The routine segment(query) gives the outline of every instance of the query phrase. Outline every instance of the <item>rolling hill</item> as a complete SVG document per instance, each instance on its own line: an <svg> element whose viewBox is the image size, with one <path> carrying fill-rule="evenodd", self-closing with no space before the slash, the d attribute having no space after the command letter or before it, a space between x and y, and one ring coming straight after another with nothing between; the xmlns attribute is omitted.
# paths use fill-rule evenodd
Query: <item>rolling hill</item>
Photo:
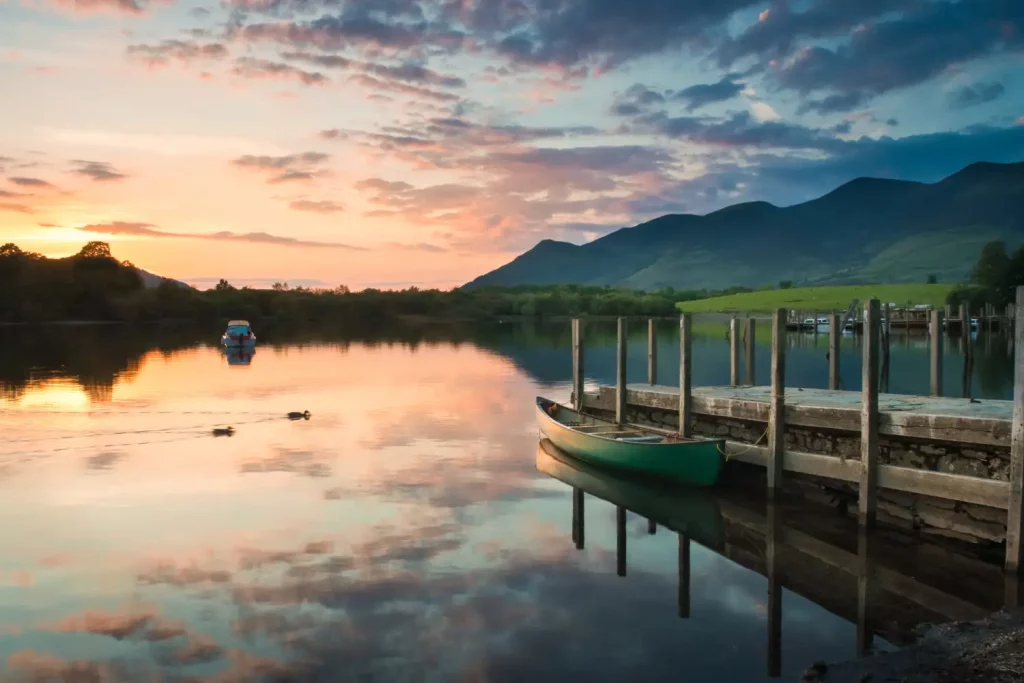
<svg viewBox="0 0 1024 683"><path fill-rule="evenodd" d="M493 285L554 284L612 285L648 290L670 287L690 289L769 285L786 279L803 285L923 282L931 273L945 283L965 280L983 244L994 239L1005 239L1013 247L1024 240L1024 164L975 163L934 184L860 177L817 199L783 208L761 201L739 204L704 215L667 215L636 226L621 229L583 246L546 239L509 263L463 286L469 288Z"/></svg>

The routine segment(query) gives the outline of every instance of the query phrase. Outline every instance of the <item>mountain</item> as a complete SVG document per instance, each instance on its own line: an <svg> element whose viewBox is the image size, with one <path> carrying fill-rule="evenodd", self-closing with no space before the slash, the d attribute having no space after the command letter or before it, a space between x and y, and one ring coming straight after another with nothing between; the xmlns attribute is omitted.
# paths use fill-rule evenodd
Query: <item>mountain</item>
<svg viewBox="0 0 1024 683"><path fill-rule="evenodd" d="M704 215L670 214L636 226L621 229L582 246L547 239L513 260L463 286L469 288L494 285L557 284L613 285L648 290L665 287L722 289L732 286L760 286L790 279L796 284L841 284L922 282L932 273L941 281L964 281L984 243L1002 238L1014 246L1024 240L1024 164L975 163L934 184L874 178L857 178L816 199L783 208L762 201L738 204Z"/></svg>
<svg viewBox="0 0 1024 683"><path fill-rule="evenodd" d="M142 279L145 287L148 289L157 287L165 280L184 288L191 289L191 286L183 282L153 274L136 266L133 266Z"/></svg>

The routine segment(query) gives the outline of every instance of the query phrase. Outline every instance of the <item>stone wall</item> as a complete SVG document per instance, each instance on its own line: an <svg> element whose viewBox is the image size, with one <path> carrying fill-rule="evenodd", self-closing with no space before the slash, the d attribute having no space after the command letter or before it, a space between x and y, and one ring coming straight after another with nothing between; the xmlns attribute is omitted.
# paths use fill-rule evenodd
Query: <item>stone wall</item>
<svg viewBox="0 0 1024 683"><path fill-rule="evenodd" d="M940 536L976 544L995 545L1005 542L1006 512L1000 509L879 488L877 518L879 523L933 536ZM880 462L890 465L1009 481L1009 448L967 446L953 443L903 440L882 435L880 439ZM855 460L860 458L860 437L847 431L817 429L787 425L785 435L786 449ZM857 486L847 482L788 472L783 480L787 492L799 494L815 502L828 504L852 516L857 514ZM722 437L741 443L767 444L767 423L696 414L693 426L695 435ZM674 430L678 429L678 412L631 405L627 406L627 421ZM613 417L612 412L588 407L588 412Z"/></svg>

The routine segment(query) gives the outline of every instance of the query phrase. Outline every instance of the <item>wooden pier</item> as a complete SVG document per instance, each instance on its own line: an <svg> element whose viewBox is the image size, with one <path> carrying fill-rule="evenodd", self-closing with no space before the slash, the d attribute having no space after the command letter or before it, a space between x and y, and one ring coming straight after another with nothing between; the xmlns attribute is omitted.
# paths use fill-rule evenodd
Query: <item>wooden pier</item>
<svg viewBox="0 0 1024 683"><path fill-rule="evenodd" d="M927 322L932 344L932 396L906 396L879 392L888 375L888 335L882 333L880 302L872 299L864 304L863 383L861 392L838 391L840 316L830 316L830 390L792 388L784 385L785 351L783 336L790 314L783 308L773 313L771 386L740 385L740 326L737 320L731 326L731 387L691 387L691 320L685 313L680 320L680 375L678 385L659 385L655 365L650 365L647 384L626 386L626 320L619 320L617 386L583 392L584 329L580 320L573 322L573 384L576 406L588 411L685 435L726 437L729 459L767 468L767 496L771 498L788 483L810 482L837 496L852 494L860 526L870 530L881 517L886 524L906 524L957 539L1005 544L1005 570L1018 573L1024 560L1021 536L1024 503L1024 357L1016 355L1013 402L941 397L942 311L929 311ZM1014 325L1015 354L1024 351L1024 326ZM1011 322L1024 313L1024 287L1019 287ZM650 348L654 348L654 326L649 324ZM747 344L753 344L754 334L747 334Z"/></svg>
<svg viewBox="0 0 1024 683"><path fill-rule="evenodd" d="M954 311L952 306L946 305L942 311L930 307L920 308L881 306L881 316L889 330L929 330L932 318L935 313L941 313L941 325L949 335L962 329L964 320L970 321L970 329L999 330L1006 329L1013 321L1015 314L1015 306L1009 306L1000 314L991 303L974 312L965 304ZM791 330L803 330L817 334L827 332L831 326L831 316L836 315L836 311L801 310L789 309L786 314L786 329ZM843 326L846 331L863 332L864 320L861 313L846 320L844 315L840 314Z"/></svg>

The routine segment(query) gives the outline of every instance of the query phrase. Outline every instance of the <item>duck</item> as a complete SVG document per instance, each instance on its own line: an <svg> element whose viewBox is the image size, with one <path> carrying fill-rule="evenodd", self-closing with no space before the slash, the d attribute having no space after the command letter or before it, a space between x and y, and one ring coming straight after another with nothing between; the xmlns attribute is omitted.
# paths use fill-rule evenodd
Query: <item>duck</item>
<svg viewBox="0 0 1024 683"><path fill-rule="evenodd" d="M214 428L211 433L215 436L232 436L234 432L233 427L229 427L223 428Z"/></svg>
<svg viewBox="0 0 1024 683"><path fill-rule="evenodd" d="M294 412L288 412L287 417L292 420L304 419L306 420L310 419L310 412L307 410L303 412L292 411Z"/></svg>

